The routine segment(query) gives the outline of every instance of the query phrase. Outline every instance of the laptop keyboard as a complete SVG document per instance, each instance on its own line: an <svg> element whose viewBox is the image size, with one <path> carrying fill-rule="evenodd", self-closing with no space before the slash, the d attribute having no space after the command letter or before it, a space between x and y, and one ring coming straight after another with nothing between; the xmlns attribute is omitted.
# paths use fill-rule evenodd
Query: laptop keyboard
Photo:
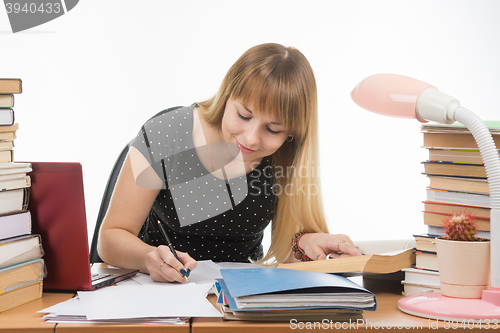
<svg viewBox="0 0 500 333"><path fill-rule="evenodd" d="M100 279L105 278L110 276L110 274L104 274L96 273L92 273L91 275L92 281L95 281Z"/></svg>

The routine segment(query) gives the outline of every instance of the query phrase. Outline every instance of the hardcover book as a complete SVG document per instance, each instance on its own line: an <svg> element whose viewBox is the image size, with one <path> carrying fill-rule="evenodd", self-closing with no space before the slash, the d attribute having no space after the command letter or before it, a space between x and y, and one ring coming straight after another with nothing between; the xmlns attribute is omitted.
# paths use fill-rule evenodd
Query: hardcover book
<svg viewBox="0 0 500 333"><path fill-rule="evenodd" d="M5 293L10 291L35 282L42 280L46 272L45 265L43 259L36 259L13 265L0 269L0 294Z"/></svg>
<svg viewBox="0 0 500 333"><path fill-rule="evenodd" d="M442 214L430 213L424 212L423 214L424 224L430 226L444 227L444 220L450 216L450 214ZM490 231L490 220L488 219L484 219L476 218L477 228L478 230L485 231Z"/></svg>
<svg viewBox="0 0 500 333"><path fill-rule="evenodd" d="M427 161L423 162L424 168L424 173L428 175L435 175L452 176L463 177L478 178L482 178L486 179L487 175L484 165L480 164L469 164L459 163L445 162Z"/></svg>
<svg viewBox="0 0 500 333"><path fill-rule="evenodd" d="M29 211L24 211L22 212L14 213L6 215L0 215L0 239L10 238L25 235L31 234L31 215Z"/></svg>
<svg viewBox="0 0 500 333"><path fill-rule="evenodd" d="M14 120L15 120L14 116L15 114L13 110L12 109L8 109L0 108L0 126L10 126L14 124Z"/></svg>
<svg viewBox="0 0 500 333"><path fill-rule="evenodd" d="M486 207L474 206L463 205L444 203L440 202L424 201L424 212L432 213L449 214L468 212L476 217L485 219L489 219L491 215L491 209Z"/></svg>
<svg viewBox="0 0 500 333"><path fill-rule="evenodd" d="M43 287L43 280L41 280L31 284L15 289L5 293L0 294L0 312L7 310L26 303L42 297Z"/></svg>
<svg viewBox="0 0 500 333"><path fill-rule="evenodd" d="M21 79L7 78L0 78L0 94L17 94L22 93L22 83Z"/></svg>
<svg viewBox="0 0 500 333"><path fill-rule="evenodd" d="M487 179L473 178L445 177L447 176L435 176L427 175L430 182L429 188L436 189L451 191L462 192L474 193L481 194L490 194L489 185Z"/></svg>
<svg viewBox="0 0 500 333"><path fill-rule="evenodd" d="M423 146L427 148L448 148L477 149L478 147L476 142L472 134L468 133L424 133L424 139ZM500 145L500 132L492 133L493 141L498 148Z"/></svg>
<svg viewBox="0 0 500 333"><path fill-rule="evenodd" d="M41 237L35 233L31 235L23 236L0 240L0 268L1 268L17 264L26 261L41 258L44 254L41 242Z"/></svg>
<svg viewBox="0 0 500 333"><path fill-rule="evenodd" d="M0 191L0 214L6 214L26 210L28 206L29 198L29 187L24 187L26 188L22 188L14 189L10 190Z"/></svg>
<svg viewBox="0 0 500 333"><path fill-rule="evenodd" d="M2 94L4 95L0 95L0 108L12 108L14 105L14 95L12 94Z"/></svg>

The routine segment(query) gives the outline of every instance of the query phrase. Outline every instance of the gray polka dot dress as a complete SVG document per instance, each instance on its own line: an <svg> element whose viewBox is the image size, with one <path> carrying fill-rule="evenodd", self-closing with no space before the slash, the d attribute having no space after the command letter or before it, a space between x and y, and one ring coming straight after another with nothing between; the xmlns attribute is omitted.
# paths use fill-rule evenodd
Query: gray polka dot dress
<svg viewBox="0 0 500 333"><path fill-rule="evenodd" d="M146 243L157 246L165 243L158 229L157 220L162 223L177 250L189 253L196 260L210 259L217 262L226 261L245 262L263 257L262 244L263 232L273 217L276 199L272 189L272 176L270 160L266 158L251 172L240 177L225 180L215 177L203 167L195 150L192 137L193 121L193 109L197 106L194 104L188 107L171 108L160 112L145 123L132 144L149 162L151 167L164 182L164 188L160 191L138 236ZM136 180L140 186L141 174Z"/></svg>

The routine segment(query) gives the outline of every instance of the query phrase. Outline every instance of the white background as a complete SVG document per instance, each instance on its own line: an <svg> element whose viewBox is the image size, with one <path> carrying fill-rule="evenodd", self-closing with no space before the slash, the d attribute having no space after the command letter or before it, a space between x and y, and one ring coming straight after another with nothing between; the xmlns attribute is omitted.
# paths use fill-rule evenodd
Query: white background
<svg viewBox="0 0 500 333"><path fill-rule="evenodd" d="M238 1L82 0L75 8L60 18L24 32L12 34L5 9L0 8L0 77L22 78L24 93L16 97L15 111L19 128L15 151L17 161L77 161L83 163L89 236L91 238L105 184L115 159L123 147L135 134L143 122L162 109L203 100L214 94L228 68L249 47L266 42L276 42L296 47L306 55L315 71L319 96L321 173L324 202L331 232L348 234L354 240L411 238L414 233L425 232L421 211L427 183L420 162L426 159L426 151L421 148L422 138L419 121L383 117L360 109L351 101L349 93L361 79L376 73L396 73L418 78L459 99L461 103L485 119L500 119L497 99L500 89L500 19L500 0L429 0L407 1L402 0Z"/></svg>

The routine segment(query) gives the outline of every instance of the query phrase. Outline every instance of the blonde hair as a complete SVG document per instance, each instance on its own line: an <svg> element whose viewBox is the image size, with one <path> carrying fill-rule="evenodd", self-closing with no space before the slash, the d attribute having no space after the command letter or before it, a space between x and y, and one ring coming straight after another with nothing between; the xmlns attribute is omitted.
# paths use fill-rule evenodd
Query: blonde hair
<svg viewBox="0 0 500 333"><path fill-rule="evenodd" d="M278 198L274 216L271 244L268 252L260 262L282 262L289 256L291 249L291 241L295 233L304 229L310 232L329 232L323 211L317 165L318 161L318 138L317 89L313 71L305 56L296 49L278 44L270 43L255 46L246 51L233 65L226 74L218 91L211 99L200 103L200 113L209 124L220 130L227 100L233 98L245 104L252 104L257 110L271 114L284 125L293 137L293 141L287 141L270 157L276 176L278 167L282 171L279 177L274 177L275 185L282 189L293 189L293 194L282 191Z"/></svg>

